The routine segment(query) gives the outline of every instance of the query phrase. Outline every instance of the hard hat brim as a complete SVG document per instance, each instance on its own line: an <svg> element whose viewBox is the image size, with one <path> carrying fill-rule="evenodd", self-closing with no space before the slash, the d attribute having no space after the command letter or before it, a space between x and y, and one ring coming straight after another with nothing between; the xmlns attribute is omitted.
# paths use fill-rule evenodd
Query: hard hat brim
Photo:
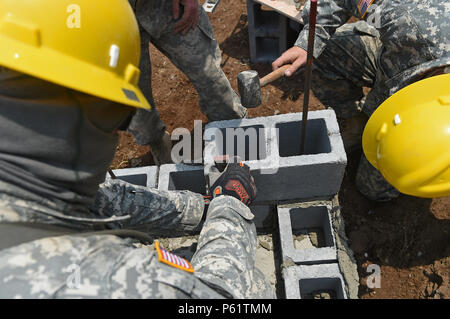
<svg viewBox="0 0 450 319"><path fill-rule="evenodd" d="M151 106L139 88L135 85L128 82L114 73L72 57L55 51L44 46L34 46L0 35L0 65L13 70L45 80L65 87L101 98L137 108L147 109L151 109Z"/></svg>

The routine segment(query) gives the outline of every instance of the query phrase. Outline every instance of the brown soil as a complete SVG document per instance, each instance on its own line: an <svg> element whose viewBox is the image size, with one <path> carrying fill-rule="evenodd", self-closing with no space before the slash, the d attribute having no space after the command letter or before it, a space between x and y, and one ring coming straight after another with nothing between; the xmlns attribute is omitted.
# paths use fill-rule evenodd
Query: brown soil
<svg viewBox="0 0 450 319"><path fill-rule="evenodd" d="M438 199L421 199L403 195L391 202L380 204L365 199L355 188L354 180L361 150L357 150L348 154L348 165L339 197L346 224L346 231L356 258L361 282L359 294L360 298L450 298L449 282L450 278L450 197ZM196 91L185 75L172 65L168 59L151 45L151 56L153 72L152 81L155 101L169 132L178 126L193 130L194 120L199 119L206 123L208 119L200 112ZM257 70L261 76L271 72L271 65L249 64L248 30L245 0L222 0L214 13L209 15L222 52L222 66L233 87L237 91L236 77L240 71L252 69ZM280 80L262 89L262 106L249 110L249 117L265 116L301 111L303 96L303 79L300 75L288 80ZM120 141L112 167L118 168L153 165L148 147L135 145L129 133L120 133ZM381 288L369 289L366 284L367 278L370 274L365 270L370 263L381 265ZM310 110L324 109L323 105L312 94L310 102Z"/></svg>

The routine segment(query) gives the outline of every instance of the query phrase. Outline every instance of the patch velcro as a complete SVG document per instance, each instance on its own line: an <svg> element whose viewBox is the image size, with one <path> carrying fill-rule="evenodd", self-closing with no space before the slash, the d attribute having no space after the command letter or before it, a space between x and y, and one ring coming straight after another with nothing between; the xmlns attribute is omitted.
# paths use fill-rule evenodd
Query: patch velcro
<svg viewBox="0 0 450 319"><path fill-rule="evenodd" d="M192 273L194 272L194 270L191 264L185 259L175 255L167 251L163 248L160 245L158 241L154 242L156 250L158 254L158 260L161 262L169 265L176 268Z"/></svg>

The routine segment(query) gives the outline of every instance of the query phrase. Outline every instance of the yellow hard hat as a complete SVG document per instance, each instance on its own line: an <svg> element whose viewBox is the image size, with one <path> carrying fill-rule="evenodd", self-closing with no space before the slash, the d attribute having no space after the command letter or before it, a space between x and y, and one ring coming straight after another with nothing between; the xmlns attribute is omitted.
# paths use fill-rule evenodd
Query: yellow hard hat
<svg viewBox="0 0 450 319"><path fill-rule="evenodd" d="M362 140L364 153L371 164L378 169L387 181L401 192L412 196L430 198L450 195L450 74L444 74L419 81L404 88L393 95L380 105L370 118L365 128Z"/></svg>
<svg viewBox="0 0 450 319"><path fill-rule="evenodd" d="M139 77L140 39L138 27L134 14L127 0L73 0L0 0L0 65L50 82L108 100L135 107L149 109L150 105L137 86Z"/></svg>

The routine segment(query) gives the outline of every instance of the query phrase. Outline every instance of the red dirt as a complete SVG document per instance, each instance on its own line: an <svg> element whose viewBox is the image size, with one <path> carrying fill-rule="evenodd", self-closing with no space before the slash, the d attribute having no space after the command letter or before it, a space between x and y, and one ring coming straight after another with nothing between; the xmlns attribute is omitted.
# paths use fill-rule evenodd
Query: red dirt
<svg viewBox="0 0 450 319"><path fill-rule="evenodd" d="M346 225L346 231L356 258L361 282L359 294L360 298L450 298L450 263L450 197L438 199L421 199L403 195L389 203L375 203L364 198L355 188L354 180L361 150L348 154L348 164L339 196ZM169 133L178 126L193 130L194 120L199 119L206 123L206 117L200 112L197 93L184 74L177 69L164 55L151 46L151 56L153 72L152 79L155 102ZM222 59L223 70L237 92L237 74L244 70L255 69L263 76L271 71L270 65L249 64L248 30L245 0L222 0L213 14L209 14L220 47L223 52ZM249 117L265 116L301 111L303 95L303 81L301 76L287 80L280 80L262 89L262 106L249 110ZM148 147L135 145L129 133L120 133L120 143L112 167L117 168L153 165ZM381 289L367 289L366 281L368 274L365 269L371 262L381 266ZM312 94L310 102L310 110L324 109L323 105Z"/></svg>

